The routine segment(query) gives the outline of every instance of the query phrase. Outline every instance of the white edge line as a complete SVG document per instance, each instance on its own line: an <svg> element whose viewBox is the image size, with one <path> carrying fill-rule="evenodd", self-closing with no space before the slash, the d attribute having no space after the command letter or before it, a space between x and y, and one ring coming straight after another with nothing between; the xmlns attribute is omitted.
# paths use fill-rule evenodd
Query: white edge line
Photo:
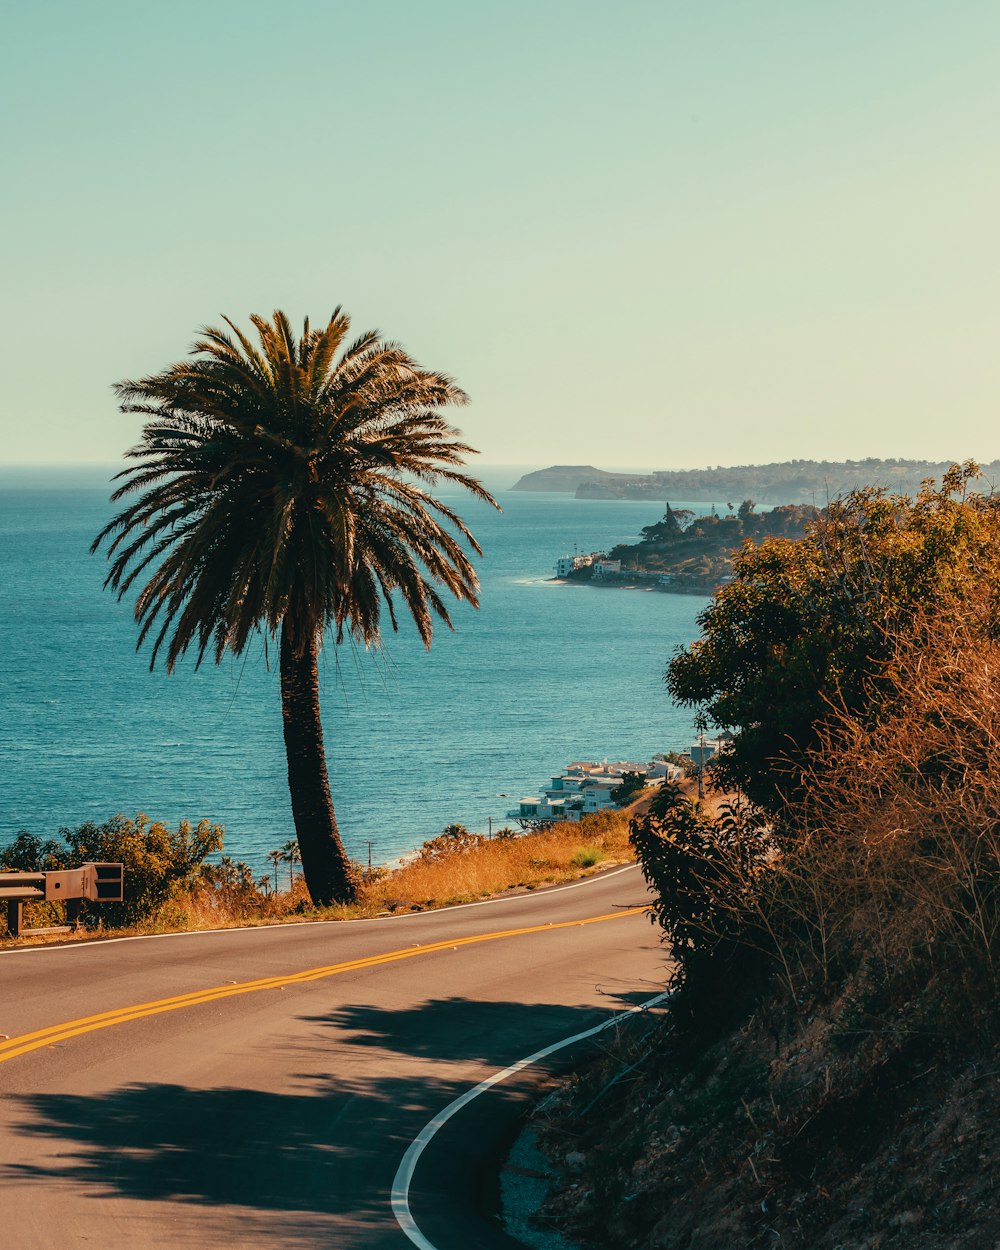
<svg viewBox="0 0 1000 1250"><path fill-rule="evenodd" d="M403 1156L392 1183L391 1198L392 1212L403 1233L418 1250L439 1250L420 1230L410 1211L409 1194L415 1170L421 1155L441 1127L477 1097L513 1075L564 1048L593 1036L639 1012L645 1011L671 997L671 991L665 991L589 1029L554 1043L497 1072L451 1102L430 1121L413 1140Z"/></svg>
<svg viewBox="0 0 1000 1250"><path fill-rule="evenodd" d="M14 955L64 953L68 951L80 952L118 943L184 938L194 938L222 934L249 933L270 933L277 930L323 925L349 925L393 922L424 919L450 911L501 903L509 903L542 897L602 881L638 867L635 862L567 884L463 904L456 904L414 912L390 916L356 918L351 920L337 920L327 919L188 931L159 934L145 934L103 939L95 935L92 939L61 944L29 946L0 951L0 959Z"/></svg>

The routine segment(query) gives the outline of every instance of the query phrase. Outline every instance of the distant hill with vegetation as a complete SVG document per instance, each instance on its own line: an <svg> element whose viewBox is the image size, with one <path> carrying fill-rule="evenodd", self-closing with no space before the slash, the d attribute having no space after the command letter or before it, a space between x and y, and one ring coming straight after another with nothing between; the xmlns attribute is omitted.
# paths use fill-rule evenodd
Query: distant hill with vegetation
<svg viewBox="0 0 1000 1250"><path fill-rule="evenodd" d="M602 584L629 584L652 580L663 590L708 594L732 576L734 554L748 538L758 542L770 537L798 539L804 536L807 526L820 516L819 510L811 504L782 504L764 512L756 512L754 500L747 500L720 516L715 512L695 518L690 510L673 508L667 503L662 520L643 528L638 544L617 544L608 554L608 560L621 560L621 575L599 578ZM594 566L585 565L567 574L571 581L588 581L594 578Z"/></svg>
<svg viewBox="0 0 1000 1250"><path fill-rule="evenodd" d="M590 465L555 465L523 475L512 489L522 491L565 493L576 493L581 484L606 485L612 490L617 482L628 483L641 480L634 475L604 471ZM619 497L612 494L607 497Z"/></svg>
<svg viewBox="0 0 1000 1250"><path fill-rule="evenodd" d="M940 479L952 462L869 458L842 462L806 460L686 470L660 470L647 474L611 473L588 466L554 466L525 475L512 489L574 493L579 498L599 499L682 500L692 502L720 502L750 498L762 504L806 503L822 506L829 500L858 488L873 485L884 487L894 493L915 494L925 478ZM1000 480L1000 460L981 466L987 481Z"/></svg>

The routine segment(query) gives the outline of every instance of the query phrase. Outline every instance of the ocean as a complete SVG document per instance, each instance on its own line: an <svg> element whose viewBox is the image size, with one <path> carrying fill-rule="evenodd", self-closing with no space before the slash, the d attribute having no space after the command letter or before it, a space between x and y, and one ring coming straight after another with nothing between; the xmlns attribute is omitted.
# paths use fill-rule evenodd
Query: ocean
<svg viewBox="0 0 1000 1250"><path fill-rule="evenodd" d="M334 800L344 842L356 858L392 862L455 820L477 831L504 825L508 809L573 759L647 759L655 752L688 747L692 739L692 712L672 705L661 678L672 652L695 637L703 597L552 583L558 556L634 540L662 511L652 502L577 500L567 495L511 492L520 468L478 470L504 507L501 515L460 492L441 491L464 515L484 549L480 610L457 604L453 632L439 626L429 652L405 622L378 653L328 644L321 657L323 721ZM131 605L102 590L107 561L87 554L90 543L109 515L109 469L0 470L0 847L23 829L48 838L64 827L140 811L168 823L205 818L225 825L225 852L265 872L267 852L294 836L287 790L275 648L261 641L221 665L184 663L173 676L148 670L148 652L137 653Z"/></svg>

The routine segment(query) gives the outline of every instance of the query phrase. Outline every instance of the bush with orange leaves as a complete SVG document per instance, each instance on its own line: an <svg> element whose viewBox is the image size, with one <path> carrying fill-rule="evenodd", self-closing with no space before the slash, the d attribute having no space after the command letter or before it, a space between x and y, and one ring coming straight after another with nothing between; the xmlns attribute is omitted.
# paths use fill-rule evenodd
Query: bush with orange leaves
<svg viewBox="0 0 1000 1250"><path fill-rule="evenodd" d="M791 1007L836 1002L837 1030L846 1044L880 1039L889 1046L907 1036L944 1037L996 1013L1000 958L1000 645L990 593L984 585L920 610L902 633L884 640L889 658L877 675L879 700L862 715L831 704L815 745L805 754L796 800L766 814L739 804L727 806L714 821L695 803L678 795L656 814L632 822L632 842L658 897L655 915L674 946L679 1012L703 1027L717 1027L758 998L764 982L780 979Z"/></svg>

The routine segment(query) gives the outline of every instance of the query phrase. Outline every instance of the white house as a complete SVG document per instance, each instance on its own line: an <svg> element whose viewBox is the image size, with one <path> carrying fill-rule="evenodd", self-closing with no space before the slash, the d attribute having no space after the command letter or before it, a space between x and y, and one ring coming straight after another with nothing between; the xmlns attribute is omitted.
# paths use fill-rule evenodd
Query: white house
<svg viewBox="0 0 1000 1250"><path fill-rule="evenodd" d="M575 761L566 767L560 775L553 776L541 795L522 797L517 808L508 812L508 818L523 820L579 820L581 815L616 807L611 795L620 783L625 772L637 773L645 777L647 785L654 785L667 778L674 780L683 773L678 767L661 760L645 762L629 761L605 762Z"/></svg>
<svg viewBox="0 0 1000 1250"><path fill-rule="evenodd" d="M594 554L585 555L576 554L572 556L564 555L558 559L556 565L556 578L564 578L574 571L592 564L598 557Z"/></svg>

